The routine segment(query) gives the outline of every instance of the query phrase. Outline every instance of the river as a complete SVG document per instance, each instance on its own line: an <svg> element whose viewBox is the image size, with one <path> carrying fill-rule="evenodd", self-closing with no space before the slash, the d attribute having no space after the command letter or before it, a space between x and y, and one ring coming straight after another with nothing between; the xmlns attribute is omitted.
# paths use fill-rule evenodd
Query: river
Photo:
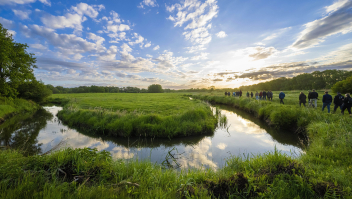
<svg viewBox="0 0 352 199"><path fill-rule="evenodd" d="M62 123L56 116L61 107L51 106L53 107L45 107L34 114L30 114L18 115L11 119L0 125L0 146L19 149L23 151L28 155L45 153L50 150L66 147L78 148L82 148L86 147L109 151L114 159L126 159L126 161L137 158L140 160L146 160L162 164L167 167L182 168L210 168L217 169L226 165L226 159L232 155L239 156L251 156L260 153L272 152L276 149L290 156L299 156L303 151L304 146L302 137L294 133L269 127L265 122L243 111L226 106L218 106L221 110L221 114L227 116L227 125L224 127L217 127L216 131L211 135L196 136L168 139L134 138L124 138L120 137L114 138L89 134L72 129Z"/></svg>

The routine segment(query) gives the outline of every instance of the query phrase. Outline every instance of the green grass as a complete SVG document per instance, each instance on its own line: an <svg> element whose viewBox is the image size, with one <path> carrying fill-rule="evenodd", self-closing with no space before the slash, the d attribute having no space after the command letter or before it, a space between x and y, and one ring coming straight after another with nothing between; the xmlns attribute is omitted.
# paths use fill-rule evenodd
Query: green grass
<svg viewBox="0 0 352 199"><path fill-rule="evenodd" d="M121 136L166 137L170 138L178 136L184 136L204 134L210 134L214 132L218 120L217 115L213 115L212 111L208 105L198 100L192 100L180 94L145 94L135 93L133 94L123 93L117 94L61 94L52 96L56 101L65 100L69 101L63 110L59 112L58 117L70 126L80 128L90 132L112 136Z"/></svg>
<svg viewBox="0 0 352 199"><path fill-rule="evenodd" d="M22 99L17 98L15 99L8 99L4 97L0 97L0 122L4 120L11 115L16 114L23 112L28 112L33 111L38 109L39 107L36 103Z"/></svg>
<svg viewBox="0 0 352 199"><path fill-rule="evenodd" d="M318 105L318 109L298 107L298 91L286 92L285 105L280 105L275 92L273 102L259 101L253 99L226 97L219 93L213 93L205 95L192 95L193 98L210 101L214 103L230 105L250 112L278 127L284 127L304 130L309 138L309 144L304 154L297 158L293 158L276 151L258 155L246 155L242 157L233 156L227 159L224 168L215 171L211 169L204 170L200 169L184 170L175 171L147 161L131 160L113 160L108 152L98 152L92 149L66 149L46 155L25 156L17 151L7 150L0 150L0 198L352 198L352 118L347 115L333 114L321 111L321 101ZM65 109L74 113L82 111L93 112L91 116L98 117L104 109L81 109L78 104L73 103L72 99ZM100 118L109 118L111 113L106 112ZM189 100L186 96L175 95L175 99L180 98ZM160 113L159 118L174 116ZM137 114L131 109L123 114ZM190 103L200 103L196 99Z"/></svg>
<svg viewBox="0 0 352 199"><path fill-rule="evenodd" d="M277 151L252 157L232 157L227 160L227 166L217 171L210 169L206 170L196 169L175 171L150 162L134 160L130 161L117 160L113 161L109 153L104 151L100 152L86 148L84 149L66 149L46 155L26 157L16 151L0 151L0 197L9 199L16 198L249 198L315 198L321 196L338 196L341 192L339 187L313 178L313 174L303 167L301 163Z"/></svg>
<svg viewBox="0 0 352 199"><path fill-rule="evenodd" d="M322 104L321 100L319 100L317 109L311 108L299 107L297 102L299 93L297 90L292 92L286 92L285 105L279 104L278 94L274 94L274 98L273 102L265 101L260 101L253 99L249 99L245 97L239 98L221 96L220 93L216 93L205 95L193 95L192 97L215 103L225 104L239 108L251 112L268 121L273 125L282 128L287 128L297 130L304 130L309 138L309 145L306 150L304 155L299 158L305 168L309 170L315 180L329 182L340 187L345 195L352 197L352 144L352 118L348 114L342 115L338 112L335 114L329 114L326 109L323 113L321 109ZM318 94L322 95L322 91Z"/></svg>

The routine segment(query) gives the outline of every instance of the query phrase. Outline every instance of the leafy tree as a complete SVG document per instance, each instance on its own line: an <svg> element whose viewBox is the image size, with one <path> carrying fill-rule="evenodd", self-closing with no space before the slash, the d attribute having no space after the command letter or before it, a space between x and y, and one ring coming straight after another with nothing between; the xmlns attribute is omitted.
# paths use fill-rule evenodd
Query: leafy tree
<svg viewBox="0 0 352 199"><path fill-rule="evenodd" d="M335 92L348 93L352 93L352 76L350 77L349 77L345 80L337 82L332 88L333 91Z"/></svg>
<svg viewBox="0 0 352 199"><path fill-rule="evenodd" d="M52 92L43 82L35 80L31 80L33 81L27 81L23 83L19 86L17 90L19 91L18 97L25 99L32 100L39 103L44 101L45 99L46 98L52 94Z"/></svg>
<svg viewBox="0 0 352 199"><path fill-rule="evenodd" d="M162 86L158 84L153 84L149 86L148 87L148 92L151 93L162 93L163 91Z"/></svg>
<svg viewBox="0 0 352 199"><path fill-rule="evenodd" d="M2 24L0 24L0 95L13 98L17 96L18 92L17 90L18 86L25 82L27 80L34 80L35 78L33 73L33 69L37 67L34 65L36 61L32 54L27 52L26 49L29 47L25 44L17 43L13 40L11 35L7 31L7 29L3 28Z"/></svg>

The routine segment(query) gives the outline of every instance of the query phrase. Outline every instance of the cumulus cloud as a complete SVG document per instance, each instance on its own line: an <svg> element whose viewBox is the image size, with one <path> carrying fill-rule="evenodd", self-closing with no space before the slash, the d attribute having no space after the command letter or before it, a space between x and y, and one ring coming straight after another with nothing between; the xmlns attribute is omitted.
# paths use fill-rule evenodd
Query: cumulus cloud
<svg viewBox="0 0 352 199"><path fill-rule="evenodd" d="M155 59L153 61L157 62L157 67L161 69L165 69L176 68L177 65L183 62L188 59L181 56L179 57L173 57L173 52L168 51L164 51L164 53L160 55Z"/></svg>
<svg viewBox="0 0 352 199"><path fill-rule="evenodd" d="M121 24L122 21L119 16L115 11L111 11L110 13L110 17L104 17L100 20L106 20L107 22L107 26L104 26L104 32L106 33L110 33L112 32L114 34L109 34L110 37L114 36L115 33L115 36L117 32L121 32L125 31L130 30L130 28L129 26L125 24Z"/></svg>
<svg viewBox="0 0 352 199"><path fill-rule="evenodd" d="M157 50L161 47L158 45L154 47L153 50Z"/></svg>
<svg viewBox="0 0 352 199"><path fill-rule="evenodd" d="M224 38L228 35L223 31L218 32L216 35L218 38Z"/></svg>
<svg viewBox="0 0 352 199"><path fill-rule="evenodd" d="M313 47L324 41L326 37L340 33L345 34L352 31L352 14L351 10L352 6L352 1L348 0L338 0L333 4L325 8L328 15L322 18L308 23L304 25L305 29L301 32L298 39L293 43L291 47L298 49L303 49Z"/></svg>
<svg viewBox="0 0 352 199"><path fill-rule="evenodd" d="M148 6L153 7L158 6L157 2L155 1L157 0L143 0L138 7L140 8L144 8L144 6Z"/></svg>
<svg viewBox="0 0 352 199"><path fill-rule="evenodd" d="M197 0L191 1L185 1L180 4L175 4L170 6L166 6L167 11L173 12L177 9L177 14L173 16L170 15L168 19L174 22L174 27L178 26L180 27L187 24L184 28L186 30L183 34L187 40L189 40L196 45L203 45L207 44L212 40L211 36L208 31L211 27L210 21L217 16L218 11L217 0L208 0L203 3Z"/></svg>
<svg viewBox="0 0 352 199"><path fill-rule="evenodd" d="M81 32L83 28L82 23L88 19L84 16L88 16L91 18L95 19L98 15L100 10L105 8L104 7L103 5L89 5L85 3L80 3L76 5L78 6L72 6L68 13L67 13L63 16L58 16L48 15L41 17L41 20L46 27L56 29L68 28L72 28Z"/></svg>
<svg viewBox="0 0 352 199"><path fill-rule="evenodd" d="M94 42L95 40L97 44L100 45L106 40L102 37L98 36L93 33L87 33L87 38L93 40Z"/></svg>
<svg viewBox="0 0 352 199"><path fill-rule="evenodd" d="M151 46L151 42L149 42L145 44L145 45L143 46L147 48Z"/></svg>
<svg viewBox="0 0 352 199"><path fill-rule="evenodd" d="M97 44L89 42L86 40L73 34L59 34L55 33L53 29L48 28L36 25L31 25L28 27L25 25L21 25L20 28L21 32L27 37L45 39L52 45L59 49L61 53L66 54L71 54L82 53L92 51L96 51L97 49Z"/></svg>
<svg viewBox="0 0 352 199"><path fill-rule="evenodd" d="M134 33L134 37L132 37L136 39L135 40L134 42L129 42L130 45L141 44L142 47L143 45L144 38L140 35L139 35L136 33Z"/></svg>
<svg viewBox="0 0 352 199"><path fill-rule="evenodd" d="M26 10L22 11L23 10L17 10L13 9L12 11L14 12L15 16L16 16L23 20L26 19L28 19L31 12L30 10Z"/></svg>
<svg viewBox="0 0 352 199"><path fill-rule="evenodd" d="M186 52L188 53L192 53L196 52L207 49L203 46L205 45L198 45L196 46L186 47L185 49L189 50Z"/></svg>

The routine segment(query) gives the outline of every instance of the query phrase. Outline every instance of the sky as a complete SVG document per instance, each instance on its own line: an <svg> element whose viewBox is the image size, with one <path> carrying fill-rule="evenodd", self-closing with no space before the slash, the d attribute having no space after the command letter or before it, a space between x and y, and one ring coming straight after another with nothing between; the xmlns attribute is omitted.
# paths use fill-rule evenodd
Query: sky
<svg viewBox="0 0 352 199"><path fill-rule="evenodd" d="M231 88L259 83L281 77L292 77L299 74L330 69L352 70L352 0L293 0L289 1L275 0L149 0L90 0L81 1L69 0L0 0L0 22L17 42L29 44L28 52L35 54L37 67L34 72L37 79L55 86L71 87L96 85L103 86L134 87L145 88L152 84L160 84L165 88L177 89L194 88L207 88L211 86Z"/></svg>

